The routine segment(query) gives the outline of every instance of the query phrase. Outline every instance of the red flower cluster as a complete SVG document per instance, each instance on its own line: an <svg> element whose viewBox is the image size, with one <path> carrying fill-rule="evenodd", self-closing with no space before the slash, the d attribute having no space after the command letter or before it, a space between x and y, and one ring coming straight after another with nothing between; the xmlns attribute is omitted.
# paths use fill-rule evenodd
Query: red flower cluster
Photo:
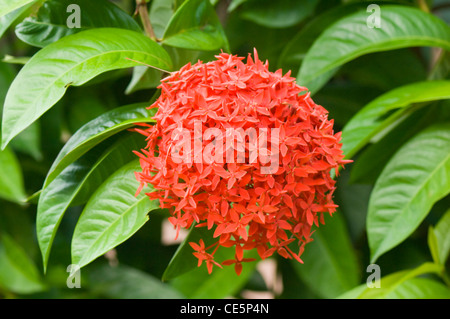
<svg viewBox="0 0 450 319"><path fill-rule="evenodd" d="M294 258L299 261L305 244L311 241L312 226L324 222L324 213L332 214L337 207L331 198L336 184L329 171L345 164L340 142L341 134L333 132L333 121L327 119L327 111L321 106L315 104L306 89L297 85L289 73L283 76L281 70L269 73L268 64L260 61L255 50L254 59L249 55L245 64L242 57L221 53L214 62L188 64L161 81L161 95L151 107L159 107L155 117L157 123L136 130L147 137L147 146L140 153L142 172L136 172L136 178L141 184L139 191L148 183L152 185L156 191L146 194L152 199L158 199L162 208L168 208L171 214L170 221L177 230L190 227L195 222L197 227L214 228L215 243L206 248L203 239L198 243L190 243L201 265L204 260L210 273L214 265L235 265L236 272L240 274L243 262L255 260L244 257L244 251L255 249L263 260L276 253L286 258ZM205 132L212 128L221 130L226 136L231 129L246 131L250 129L266 132L267 144L262 150L259 143L252 148L267 156L251 156L252 143L245 144L244 151L220 138L205 135L203 139L194 138L198 130ZM218 262L213 259L219 246L235 247L235 259ZM187 138L194 150L179 150L181 131L191 133ZM266 157L275 157L279 165L273 173L264 173L262 169L270 165ZM176 148L186 161L176 160L173 155ZM229 154L241 154L240 160L229 160ZM214 157L214 161L203 154L208 150ZM224 147L211 152L211 145Z"/></svg>

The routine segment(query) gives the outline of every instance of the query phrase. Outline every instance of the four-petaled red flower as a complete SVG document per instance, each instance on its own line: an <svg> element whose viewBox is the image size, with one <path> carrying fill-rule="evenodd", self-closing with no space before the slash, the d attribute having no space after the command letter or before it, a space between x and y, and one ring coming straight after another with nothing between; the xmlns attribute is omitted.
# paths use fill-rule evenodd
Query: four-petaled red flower
<svg viewBox="0 0 450 319"><path fill-rule="evenodd" d="M340 144L341 134L333 132L333 120L328 120L328 112L321 106L314 103L306 89L296 84L289 72L283 76L281 70L270 72L267 63L259 60L255 49L253 60L249 54L246 64L241 57L223 53L217 56L217 60L207 63L188 64L161 81L161 95L151 107L158 107L155 126L146 126L135 130L147 137L147 146L136 154L140 156L142 171L135 174L140 184L139 191L146 184L152 185L155 190L147 195L152 199L158 199L161 207L169 210L171 214L170 221L177 230L191 226L213 228L212 238L216 238L215 243L206 248L203 239L198 244L190 242L200 266L204 260L210 274L214 265L221 266L213 257L219 247L235 247L235 259L222 261L222 265L234 264L237 275L242 272L242 263L255 260L244 257L244 251L255 249L262 260L276 253L286 258L294 258L300 262L305 244L311 241L312 227L324 222L324 213L333 214L337 206L333 203L332 196L335 189L335 182L330 176L330 171L350 162L344 159ZM252 129L256 131L256 142L265 138L266 144L246 142L236 145L234 136L229 144L230 130L246 132ZM276 159L278 166L270 174L263 170L272 164L268 159ZM219 138L213 134L197 135L214 129L224 134ZM187 144L180 148L180 137L187 138ZM181 161L173 156L175 150L185 160Z"/></svg>

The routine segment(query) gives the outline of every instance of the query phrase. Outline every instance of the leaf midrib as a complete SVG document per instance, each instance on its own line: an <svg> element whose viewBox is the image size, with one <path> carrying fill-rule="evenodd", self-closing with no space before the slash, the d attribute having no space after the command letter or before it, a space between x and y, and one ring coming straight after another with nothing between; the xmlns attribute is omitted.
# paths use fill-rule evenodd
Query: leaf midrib
<svg viewBox="0 0 450 319"><path fill-rule="evenodd" d="M80 265L83 266L86 264L85 257L87 252L91 251L91 247L94 247L100 240L104 235L106 233L110 230L113 225L114 225L131 211L137 206L143 202L147 200L150 200L145 196L144 196L140 199L136 200L127 210L120 214L118 218L113 221L108 227L103 230L100 234L84 253L83 256L80 257L79 262ZM148 211L147 214L149 213ZM148 215L147 218L148 220Z"/></svg>
<svg viewBox="0 0 450 319"><path fill-rule="evenodd" d="M117 129L121 129L121 128L125 129L130 126L136 123L143 122L150 123L155 122L155 120L146 118L136 118L134 119L130 119L117 124L98 133L92 136L78 144L73 148L68 151L59 161L53 170L49 171L48 176L53 178L49 183L47 179L44 183L45 186L49 185L56 177L53 177L55 171L58 169L62 171L59 166L67 159L70 154L79 149L87 145L95 139L103 135L107 132L115 131ZM61 168L64 169L65 167Z"/></svg>
<svg viewBox="0 0 450 319"><path fill-rule="evenodd" d="M410 199L400 212L393 220L390 224L391 226L392 227L388 227L389 233L389 235L385 237L384 238L381 242L381 244L377 247L379 247L376 252L372 258L373 263L379 256L379 252L383 246L385 246L386 239L389 238L391 233L392 233L391 229L395 226L402 217L407 212L409 207L423 188L441 167L442 166L450 159L450 154L448 154L431 172L424 180L424 182L420 184L416 191L415 191L413 196L410 197ZM369 206L370 208L370 203Z"/></svg>

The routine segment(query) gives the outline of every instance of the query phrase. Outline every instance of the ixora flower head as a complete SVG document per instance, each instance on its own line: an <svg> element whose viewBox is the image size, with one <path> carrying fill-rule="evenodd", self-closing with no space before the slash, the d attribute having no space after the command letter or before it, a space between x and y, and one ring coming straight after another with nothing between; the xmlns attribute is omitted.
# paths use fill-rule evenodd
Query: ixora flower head
<svg viewBox="0 0 450 319"><path fill-rule="evenodd" d="M344 160L340 142L341 134L333 132L333 120L328 120L328 111L314 103L306 89L297 85L289 72L283 76L281 69L273 73L268 70L268 64L260 61L255 49L253 58L249 55L245 64L243 58L224 53L216 56L217 60L207 63L188 64L161 81L161 95L151 107L157 107L156 124L135 129L147 137L147 146L139 152L142 171L135 174L140 184L139 191L148 183L156 190L147 194L151 199L159 199L161 208L167 208L171 214L170 221L178 232L180 228L205 227L212 230L215 242L206 248L204 241L190 243L199 265L205 262L210 273L214 265L233 265L238 275L242 269L242 263L255 260L244 257L244 251L256 249L260 258L265 259L276 253L286 258L294 258L300 262L305 244L311 241L312 225L324 224L324 214L333 214L337 208L332 199L336 183L330 176L330 170L339 168L349 161ZM235 259L220 261L214 260L214 255L219 247L235 247Z"/></svg>

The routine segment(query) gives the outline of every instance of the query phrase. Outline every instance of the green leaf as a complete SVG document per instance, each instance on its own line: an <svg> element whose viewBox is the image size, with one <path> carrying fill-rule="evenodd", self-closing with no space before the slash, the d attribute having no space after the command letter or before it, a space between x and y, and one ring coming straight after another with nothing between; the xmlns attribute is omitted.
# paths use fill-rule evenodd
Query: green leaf
<svg viewBox="0 0 450 319"><path fill-rule="evenodd" d="M206 248L218 240L213 238L213 231L209 230L205 227L195 227L195 223L189 232L189 233L182 243L179 246L168 265L164 272L162 276L162 280L165 281L170 280L197 268L198 259L192 254L194 252L192 248L189 244L189 242L193 242L198 243L200 239L204 240Z"/></svg>
<svg viewBox="0 0 450 319"><path fill-rule="evenodd" d="M122 265L115 266L117 267L103 266L89 272L90 281L94 293L104 297L116 299L180 299L185 297L169 285L162 283L156 278L144 272L137 269Z"/></svg>
<svg viewBox="0 0 450 319"><path fill-rule="evenodd" d="M315 17L303 27L300 30L284 48L280 56L280 66L284 69L299 69L299 67L306 54L315 41L328 27L342 18L355 12L364 10L365 12L368 4L362 3L351 3L335 7Z"/></svg>
<svg viewBox="0 0 450 319"><path fill-rule="evenodd" d="M397 289L401 284L408 280L416 277L420 275L432 273L441 273L442 267L432 263L425 263L420 266L414 269L410 270L406 270L394 273L381 278L380 280L381 288L367 288L357 297L360 299L364 299L385 298L391 293Z"/></svg>
<svg viewBox="0 0 450 319"><path fill-rule="evenodd" d="M391 297L391 298L395 297L396 290L404 291L404 287L403 284L407 281L424 274L438 274L442 271L442 267L433 263L427 262L413 269L396 272L380 278L380 288L371 288L364 284L357 287L339 296L338 299L379 299Z"/></svg>
<svg viewBox="0 0 450 319"><path fill-rule="evenodd" d="M13 151L6 147L3 151L0 151L0 198L1 198L18 203L22 203L25 201L26 197L23 181L22 171L18 160L15 155Z"/></svg>
<svg viewBox="0 0 450 319"><path fill-rule="evenodd" d="M166 28L174 12L174 0L152 0L149 15L150 20L154 31L157 38L159 39L163 37Z"/></svg>
<svg viewBox="0 0 450 319"><path fill-rule="evenodd" d="M327 219L325 225L321 225L312 236L314 241L306 245L304 252L301 257L305 264L301 264L296 261L292 261L292 265L303 282L307 284L309 288L322 298L333 298L356 286L359 281L359 265L344 222L340 215L336 214L334 216Z"/></svg>
<svg viewBox="0 0 450 319"><path fill-rule="evenodd" d="M65 37L47 46L34 55L30 60L21 70L11 85L7 94L4 109L2 131L2 149L6 146L11 139L36 120L62 97L69 86L80 86L100 74L111 70L125 68L138 65L138 61L164 69L171 69L171 59L165 50L161 48L158 44L142 34L130 30L109 28L99 28L85 31Z"/></svg>
<svg viewBox="0 0 450 319"><path fill-rule="evenodd" d="M146 66L141 65L133 67L133 72L131 80L126 89L124 94L131 94L135 92L143 89L156 88L161 82L161 78L162 72L158 70L150 68Z"/></svg>
<svg viewBox="0 0 450 319"><path fill-rule="evenodd" d="M445 266L450 250L450 210L447 211L438 222L435 227L430 226L428 233L428 241L429 245L432 255L434 262Z"/></svg>
<svg viewBox="0 0 450 319"><path fill-rule="evenodd" d="M30 3L36 1L34 0L9 0L7 1L2 1L0 4L0 17L2 17L13 11Z"/></svg>
<svg viewBox="0 0 450 319"><path fill-rule="evenodd" d="M372 262L374 262L378 257L403 241L416 229L426 216L435 202L447 195L450 191L450 136L449 123L431 126L418 134L401 147L388 163L379 177L371 195L367 220L367 230Z"/></svg>
<svg viewBox="0 0 450 319"><path fill-rule="evenodd" d="M36 17L31 17L27 18L21 23L17 25L15 30L17 37L26 43L38 47L44 47L66 36L93 28L109 27L120 28L141 32L141 30L137 22L124 11L110 1L104 0L97 0L94 2L87 0L79 0L75 3L80 6L80 28L68 28L67 20L71 13L67 11L68 6L75 2L72 0L50 0L45 2L40 8Z"/></svg>
<svg viewBox="0 0 450 319"><path fill-rule="evenodd" d="M121 139L110 147L102 154L94 150L90 152L64 169L40 194L37 210L36 226L37 236L43 260L44 272L46 271L50 253L51 247L60 223L65 213L69 206L85 203L90 196L110 175L127 163L136 158L132 151L143 146L138 141L145 141L141 136L132 135L123 139Z"/></svg>
<svg viewBox="0 0 450 319"><path fill-rule="evenodd" d="M343 151L347 158L351 158L362 148L376 135L404 116L409 109L411 109L411 104L418 103L427 102L450 98L450 81L425 81L406 85L392 90L380 96L368 104L355 115L347 124L343 129L342 133Z"/></svg>
<svg viewBox="0 0 450 319"><path fill-rule="evenodd" d="M87 123L82 127L69 139L60 152L49 170L44 184L44 188L66 167L71 163L80 157L95 146L109 137L133 126L137 123L154 122L151 118L152 111L148 111L146 108L151 103L138 103L114 109L106 113Z"/></svg>
<svg viewBox="0 0 450 319"><path fill-rule="evenodd" d="M314 13L315 8L320 1L314 0L280 0L276 1L270 0L255 0L251 1L246 1L242 6L241 16L246 19L263 26L273 28L285 28L293 26L301 22L312 14Z"/></svg>
<svg viewBox="0 0 450 319"><path fill-rule="evenodd" d="M208 0L187 0L177 10L170 20L164 34L162 43L167 45L186 49L212 51L223 48L226 51L230 51L227 38L215 11L213 7Z"/></svg>
<svg viewBox="0 0 450 319"><path fill-rule="evenodd" d="M196 269L180 276L176 278L171 282L172 286L184 294L187 298L198 299L221 299L232 296L240 290L250 278L255 269L257 262L246 262L242 264L243 268L239 277L235 272L234 265L225 266L221 269L215 266L211 274L209 274L204 264ZM220 247L214 255L215 260L220 262L229 259L234 259L235 252L234 248L228 248ZM260 258L255 250L246 252L244 258ZM192 247L191 254L192 256Z"/></svg>
<svg viewBox="0 0 450 319"><path fill-rule="evenodd" d="M81 215L75 228L72 240L72 263L83 267L129 238L147 222L148 218L147 214L152 210L160 208L158 201L151 201L145 193L151 191L146 187L138 196L134 196L139 185L135 177L135 172L141 169L138 159L124 166L108 178L97 190L91 197Z"/></svg>
<svg viewBox="0 0 450 319"><path fill-rule="evenodd" d="M426 278L412 278L402 283L396 287L397 288L385 296L386 299L446 299L450 299L450 289L444 285L434 280Z"/></svg>
<svg viewBox="0 0 450 319"><path fill-rule="evenodd" d="M0 16L0 39L3 35L13 23L33 5L35 1L32 1L32 2L26 5L14 10L3 16Z"/></svg>
<svg viewBox="0 0 450 319"><path fill-rule="evenodd" d="M387 163L395 153L403 144L420 131L429 125L435 123L437 113L437 109L433 107L423 108L413 113L380 140L373 144L368 146L358 157L352 166L351 173L351 183L357 182L361 183L374 185L378 177Z"/></svg>
<svg viewBox="0 0 450 319"><path fill-rule="evenodd" d="M9 290L15 293L24 294L28 294L38 292L47 288L44 285L37 269L33 262L19 245L7 234L2 234L0 237L0 286Z"/></svg>
<svg viewBox="0 0 450 319"><path fill-rule="evenodd" d="M340 66L360 56L370 53L415 46L432 46L450 50L450 28L439 18L415 8L395 5L382 5L381 10L381 28L369 28L367 24L368 12L358 12L344 18L328 27L315 42L305 57L297 78L300 85L308 86L315 78Z"/></svg>

